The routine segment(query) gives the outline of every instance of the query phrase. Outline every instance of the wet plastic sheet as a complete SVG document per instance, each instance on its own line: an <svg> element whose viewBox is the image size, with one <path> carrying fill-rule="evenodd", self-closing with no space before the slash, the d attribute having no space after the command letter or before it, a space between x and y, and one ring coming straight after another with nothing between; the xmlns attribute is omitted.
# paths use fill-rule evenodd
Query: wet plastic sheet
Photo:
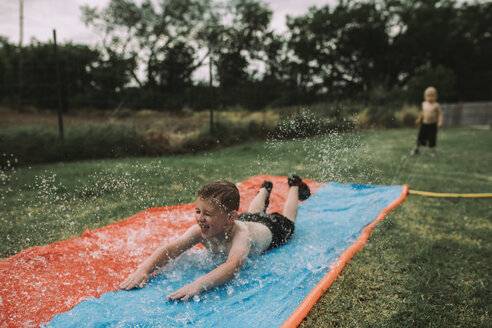
<svg viewBox="0 0 492 328"><path fill-rule="evenodd" d="M57 314L65 312L86 299L99 296L106 292L118 290L119 283L162 243L183 232L194 223L193 215L194 203L177 206L158 207L146 210L120 222L92 231L88 230L80 237L24 250L18 254L0 262L0 327L35 327L48 322ZM264 179L271 179L275 185L272 195L270 205L272 211L280 211L288 188L285 177L256 176L238 185L241 195L240 211L245 211ZM311 181L309 185L313 191L322 185Z"/></svg>
<svg viewBox="0 0 492 328"><path fill-rule="evenodd" d="M152 279L147 287L140 290L109 292L98 298L87 299L69 311L58 315L49 323L49 327L251 327L277 327L281 325L329 270L339 256L358 238L365 226L374 220L382 210L402 194L402 186L367 186L345 185L330 183L320 189L300 206L294 236L288 244L262 255L250 258L241 271L240 276L226 285L200 295L194 302L171 302L166 300L166 295L214 268L224 259L210 256L203 250L195 250L187 253ZM276 188L280 181L274 181Z"/></svg>

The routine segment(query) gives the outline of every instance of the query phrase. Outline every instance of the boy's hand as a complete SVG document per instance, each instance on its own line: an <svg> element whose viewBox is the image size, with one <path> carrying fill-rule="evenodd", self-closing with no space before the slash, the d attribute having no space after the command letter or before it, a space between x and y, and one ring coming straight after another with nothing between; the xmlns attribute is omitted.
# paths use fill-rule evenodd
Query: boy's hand
<svg viewBox="0 0 492 328"><path fill-rule="evenodd" d="M200 286L200 284L193 282L168 295L167 298L170 300L176 300L185 301L203 292L204 290L203 286Z"/></svg>
<svg viewBox="0 0 492 328"><path fill-rule="evenodd" d="M144 272L138 270L133 273L124 281L120 284L120 289L130 290L134 288L143 288L146 284L148 280L148 274Z"/></svg>

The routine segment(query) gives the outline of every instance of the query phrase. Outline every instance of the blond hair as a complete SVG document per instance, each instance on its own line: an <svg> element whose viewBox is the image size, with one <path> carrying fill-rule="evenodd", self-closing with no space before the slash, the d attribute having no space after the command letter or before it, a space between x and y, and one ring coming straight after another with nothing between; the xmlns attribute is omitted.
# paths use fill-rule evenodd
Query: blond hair
<svg viewBox="0 0 492 328"><path fill-rule="evenodd" d="M436 88L432 86L430 86L426 88L424 92L424 100L427 95L434 95L436 98L437 100L437 96L438 96Z"/></svg>
<svg viewBox="0 0 492 328"><path fill-rule="evenodd" d="M204 200L210 200L215 203L223 210L228 213L234 210L238 210L239 208L240 197L239 192L235 184L225 180L219 180L217 181L211 182L205 185L198 191L197 196Z"/></svg>

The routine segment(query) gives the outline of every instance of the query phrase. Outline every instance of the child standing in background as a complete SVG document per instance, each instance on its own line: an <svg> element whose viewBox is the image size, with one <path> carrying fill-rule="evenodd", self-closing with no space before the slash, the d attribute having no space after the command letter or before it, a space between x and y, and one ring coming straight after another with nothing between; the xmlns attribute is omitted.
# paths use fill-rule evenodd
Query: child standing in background
<svg viewBox="0 0 492 328"><path fill-rule="evenodd" d="M437 131L442 125L442 112L439 103L437 103L437 90L433 87L427 87L424 93L424 102L422 102L422 107L415 124L420 124L416 147L411 154L415 155L419 154L419 147L429 145L431 152L431 156L436 156L436 151Z"/></svg>

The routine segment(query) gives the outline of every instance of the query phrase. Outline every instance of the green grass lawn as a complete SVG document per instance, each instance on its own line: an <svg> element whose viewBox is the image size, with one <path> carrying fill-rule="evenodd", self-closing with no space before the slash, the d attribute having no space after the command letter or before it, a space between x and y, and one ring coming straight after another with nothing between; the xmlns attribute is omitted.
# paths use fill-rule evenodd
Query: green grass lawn
<svg viewBox="0 0 492 328"><path fill-rule="evenodd" d="M409 156L416 137L417 130L388 130L338 134L302 140L249 143L211 153L160 158L134 158L39 165L0 172L0 257L8 257L26 248L78 236L87 228L92 229L119 221L147 208L193 202L196 191L203 183L219 178L239 182L257 174L286 175L295 172L304 177L327 182L397 185L406 184L412 189L440 192L492 192L492 130L464 129L441 129L438 140L438 157L430 157L426 148L419 156ZM365 247L355 256L329 290L319 301L301 327L447 327L451 326L474 327L491 327L492 295L491 279L492 265L492 199L470 199L432 198L411 195L376 228Z"/></svg>

